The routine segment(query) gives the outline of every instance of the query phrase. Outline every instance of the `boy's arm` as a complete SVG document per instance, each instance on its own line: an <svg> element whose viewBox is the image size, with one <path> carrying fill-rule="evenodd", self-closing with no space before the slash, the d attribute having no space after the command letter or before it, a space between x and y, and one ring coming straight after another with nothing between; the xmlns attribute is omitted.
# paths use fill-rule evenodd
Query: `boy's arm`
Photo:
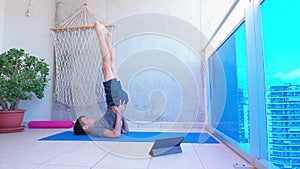
<svg viewBox="0 0 300 169"><path fill-rule="evenodd" d="M121 117L122 126L121 127L122 133L128 133L129 131L129 129L127 121L124 117L125 116L120 115ZM113 106L112 108L114 112L116 112L121 111L119 109ZM121 113L116 113L119 114Z"/></svg>
<svg viewBox="0 0 300 169"><path fill-rule="evenodd" d="M126 105L124 101L123 103L120 99L119 106L112 106L111 108L116 115L115 127L114 128L111 132L111 130L105 130L103 134L103 137L115 138L119 138L121 135L121 121L123 121L121 113L123 113L125 109Z"/></svg>
<svg viewBox="0 0 300 169"><path fill-rule="evenodd" d="M122 114L126 109L126 102L121 100L119 102L119 106L115 108L117 109L116 112L118 111L122 113L120 113L121 115L122 127L121 129L123 133L128 133L129 131L129 129L128 124L126 120Z"/></svg>
<svg viewBox="0 0 300 169"><path fill-rule="evenodd" d="M121 126L120 128L121 118L122 118L120 114L118 113L116 113L116 117L115 126L113 130L112 131L107 129L105 129L103 133L103 137L112 138L119 138L121 135Z"/></svg>

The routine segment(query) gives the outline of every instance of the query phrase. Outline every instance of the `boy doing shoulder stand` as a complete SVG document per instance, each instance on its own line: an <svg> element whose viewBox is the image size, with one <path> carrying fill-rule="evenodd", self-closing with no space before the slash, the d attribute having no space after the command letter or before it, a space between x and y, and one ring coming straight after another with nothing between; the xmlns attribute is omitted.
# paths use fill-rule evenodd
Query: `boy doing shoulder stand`
<svg viewBox="0 0 300 169"><path fill-rule="evenodd" d="M114 50L111 44L111 34L100 21L95 21L95 27L96 31L99 41L100 45L100 49L102 57L102 72L104 77L104 81L103 83L105 91L106 97L107 109L104 115L97 121L94 117L80 116L77 120L73 129L75 135L84 134L88 134L99 137L117 138L121 136L121 132L125 133L129 132L128 125L126 119L121 114L126 110L126 106L128 101L128 96L125 91L122 90L121 83L117 78L116 71L116 59Z"/></svg>

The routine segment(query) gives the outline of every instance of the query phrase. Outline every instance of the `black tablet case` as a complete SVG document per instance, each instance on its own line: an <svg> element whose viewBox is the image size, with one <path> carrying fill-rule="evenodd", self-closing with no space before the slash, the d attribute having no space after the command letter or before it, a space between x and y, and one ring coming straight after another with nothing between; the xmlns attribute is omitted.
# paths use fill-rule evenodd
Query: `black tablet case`
<svg viewBox="0 0 300 169"><path fill-rule="evenodd" d="M171 154L180 153L182 152L180 145L182 142L184 138L185 137L177 137L175 138L169 138L156 140L149 153L150 155L154 157L157 156L167 155Z"/></svg>

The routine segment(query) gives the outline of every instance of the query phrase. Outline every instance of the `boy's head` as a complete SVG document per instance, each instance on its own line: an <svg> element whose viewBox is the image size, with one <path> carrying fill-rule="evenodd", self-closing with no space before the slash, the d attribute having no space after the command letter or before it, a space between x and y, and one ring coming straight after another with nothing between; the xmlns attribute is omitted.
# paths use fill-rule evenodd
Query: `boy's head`
<svg viewBox="0 0 300 169"><path fill-rule="evenodd" d="M73 128L73 131L75 135L84 135L90 133L92 128L95 124L96 123L96 119L92 117L80 116L76 121Z"/></svg>

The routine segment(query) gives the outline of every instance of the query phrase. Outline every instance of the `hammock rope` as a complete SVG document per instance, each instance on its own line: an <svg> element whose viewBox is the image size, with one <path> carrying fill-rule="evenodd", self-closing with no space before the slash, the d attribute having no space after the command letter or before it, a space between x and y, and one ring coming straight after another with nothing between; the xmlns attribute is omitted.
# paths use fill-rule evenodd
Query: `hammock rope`
<svg viewBox="0 0 300 169"><path fill-rule="evenodd" d="M101 56L99 46L99 42L93 25L95 20L98 20L95 16L85 4L81 9L76 12L70 17L61 23L56 25L56 28L51 29L54 41L56 72L55 86L54 93L54 98L56 101L69 106L82 107L94 105L105 100L104 94L104 90L102 85L103 79L101 71ZM114 31L114 25L107 25L106 27L112 32Z"/></svg>

